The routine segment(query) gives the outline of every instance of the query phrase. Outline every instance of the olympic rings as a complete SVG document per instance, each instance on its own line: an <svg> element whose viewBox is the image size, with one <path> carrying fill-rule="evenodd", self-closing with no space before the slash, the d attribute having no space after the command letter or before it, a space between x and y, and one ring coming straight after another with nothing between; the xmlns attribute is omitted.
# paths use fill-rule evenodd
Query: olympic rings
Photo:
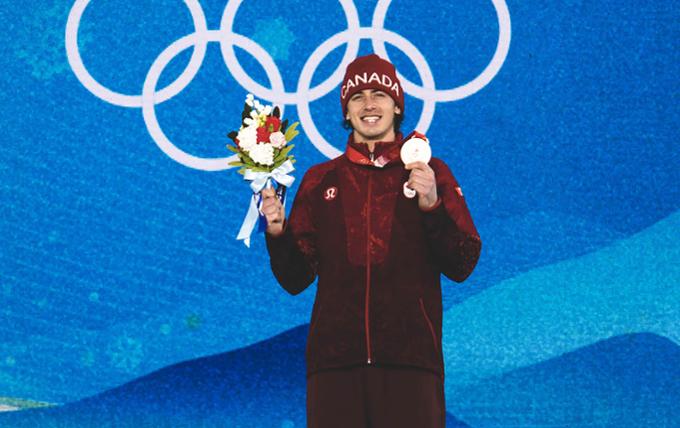
<svg viewBox="0 0 680 428"><path fill-rule="evenodd" d="M174 146L163 132L156 118L154 98L156 85L162 72L172 59L186 49L192 46L206 46L208 41L216 41L226 44L234 44L247 51L256 58L262 60L266 73L276 90L283 91L283 81L270 55L261 46L250 39L240 35L216 30L207 30L203 32L196 32L183 37L170 45L159 55L150 68L145 80L142 93L142 104L143 116L148 129L154 140L161 150L174 160L186 166L207 171L214 171L232 168L228 163L236 159L236 155L224 158L202 158L191 155ZM283 105L280 112L283 113Z"/></svg>
<svg viewBox="0 0 680 428"><path fill-rule="evenodd" d="M316 87L304 93L287 93L283 91L270 90L263 87L251 79L239 64L231 44L221 44L221 50L227 67L236 80L249 92L260 98L277 103L296 105L302 100L311 102L326 95L340 83L344 74L345 67L341 66L328 78ZM224 12L220 28L222 30L231 33L235 16L238 8L243 0L231 0L227 5ZM360 28L358 13L353 3L348 0L339 0L348 22L348 30L354 31ZM349 64L357 55L359 48L359 39L351 39L349 43L341 64Z"/></svg>
<svg viewBox="0 0 680 428"><path fill-rule="evenodd" d="M495 53L486 68L474 79L458 87L449 89L437 89L429 65L420 51L409 41L400 35L384 28L384 22L391 0L379 0L373 15L372 27L361 27L354 1L339 0L347 21L347 29L330 37L315 49L303 66L295 92L286 92L281 74L273 59L265 49L253 40L233 32L233 25L236 13L243 0L229 0L223 13L219 30L208 30L205 14L197 0L184 0L193 19L194 32L171 43L155 60L147 73L141 95L129 95L116 92L103 86L92 77L83 63L78 46L78 31L83 13L91 0L76 0L68 16L65 42L68 61L76 76L86 89L104 101L123 107L141 108L145 124L154 141L165 154L183 165L200 170L217 171L232 168L228 163L236 157L204 158L191 155L176 147L164 134L156 118L155 105L170 99L182 91L195 77L203 61L209 42L219 42L223 59L228 70L242 87L257 97L280 105L282 111L286 104L297 106L301 124L310 140L320 152L331 159L343 153L323 139L312 120L309 104L329 93L340 84L346 67L357 56L360 39L371 39L374 52L387 59L386 42L400 49L416 66L423 86L415 84L398 73L405 93L422 100L424 104L416 129L423 133L427 132L433 118L436 103L459 100L478 92L496 76L506 59L511 39L511 20L505 0L492 0L499 23L499 37ZM254 57L264 69L271 86L270 90L256 82L244 71L235 55L234 46L238 46ZM185 70L168 86L157 91L156 87L162 72L174 57L193 46L191 58ZM319 85L311 87L312 78L316 70L326 56L342 44L348 44L339 67Z"/></svg>
<svg viewBox="0 0 680 428"><path fill-rule="evenodd" d="M91 0L76 0L68 16L65 39L67 58L71 67L79 81L94 95L109 103L123 107L142 107L141 95L126 95L115 92L103 86L92 77L83 64L78 45L78 30L82 15ZM197 73L203 61L208 44L200 44L194 51L187 67L179 77L155 96L157 103L164 102L181 92L191 81ZM191 14L196 32L203 32L207 30L206 18L200 5L197 0L185 0Z"/></svg>
<svg viewBox="0 0 680 428"><path fill-rule="evenodd" d="M422 55L413 44L398 34L379 28L363 27L353 31L346 30L335 35L323 42L312 54L304 66L301 75L298 85L298 93L304 93L308 90L314 71L326 55L342 43L352 39L375 38L383 40L388 40L403 51L416 64L420 63L425 64L425 70L417 69L426 87L434 90L434 79L430 70ZM333 158L341 154L339 150L332 146L320 135L311 118L308 102L300 101L297 106L301 124L309 137L320 151L329 158ZM435 101L425 99L422 113L416 128L426 130L428 129L434 114ZM344 70L347 64L341 64L339 68Z"/></svg>
<svg viewBox="0 0 680 428"><path fill-rule="evenodd" d="M500 70L507 56L509 49L511 37L511 24L509 12L505 0L492 0L499 23L499 37L496 50L490 62L480 75L471 81L456 88L444 90L437 90L433 88L423 88L411 82L399 73L397 75L401 82L405 92L417 98L434 100L439 102L460 100L475 93L480 90L490 82ZM383 28L386 15L391 0L379 0L374 13L372 25L375 28ZM383 40L373 39L372 43L374 51L383 58L389 59Z"/></svg>

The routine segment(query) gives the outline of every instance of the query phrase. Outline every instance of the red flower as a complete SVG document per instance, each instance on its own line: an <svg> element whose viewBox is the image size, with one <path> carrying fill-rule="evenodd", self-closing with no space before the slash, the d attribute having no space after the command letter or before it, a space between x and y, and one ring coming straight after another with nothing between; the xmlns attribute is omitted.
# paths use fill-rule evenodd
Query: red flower
<svg viewBox="0 0 680 428"><path fill-rule="evenodd" d="M281 123L280 119L274 116L269 116L266 120L265 124L265 128L271 133L276 132L280 130Z"/></svg>
<svg viewBox="0 0 680 428"><path fill-rule="evenodd" d="M257 142L260 143L268 143L271 132L268 130L267 126L263 127L258 127L257 130Z"/></svg>

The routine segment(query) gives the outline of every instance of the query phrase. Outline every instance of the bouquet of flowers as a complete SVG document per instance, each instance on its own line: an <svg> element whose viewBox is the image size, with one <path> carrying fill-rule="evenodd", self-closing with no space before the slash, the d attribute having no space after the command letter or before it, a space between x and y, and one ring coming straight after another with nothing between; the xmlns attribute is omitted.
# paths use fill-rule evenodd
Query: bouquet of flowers
<svg viewBox="0 0 680 428"><path fill-rule="evenodd" d="M281 120L280 108L269 105L263 105L249 93L245 101L240 130L229 132L228 137L234 142L234 146L227 144L227 148L238 155L238 161L230 162L229 165L240 167L238 172L244 176L244 180L251 181L250 186L253 193L249 209L236 239L244 240L244 244L249 247L251 233L259 219L259 231L264 231L266 227L266 221L260 211L262 200L260 192L265 188L271 188L274 180L278 183L276 193L285 207L285 189L293 183L294 179L289 173L293 171L294 156L289 154L294 145L288 143L300 133L296 129L298 122L289 125L287 120Z"/></svg>

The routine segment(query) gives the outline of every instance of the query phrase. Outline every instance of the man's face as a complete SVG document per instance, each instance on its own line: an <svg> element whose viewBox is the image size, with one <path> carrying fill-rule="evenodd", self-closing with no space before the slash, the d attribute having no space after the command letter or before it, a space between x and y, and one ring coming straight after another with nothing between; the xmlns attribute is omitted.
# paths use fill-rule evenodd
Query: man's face
<svg viewBox="0 0 680 428"><path fill-rule="evenodd" d="M390 95L380 90L374 89L365 89L351 96L347 104L347 114L354 130L355 141L389 141L395 139L394 128L394 117L401 112Z"/></svg>

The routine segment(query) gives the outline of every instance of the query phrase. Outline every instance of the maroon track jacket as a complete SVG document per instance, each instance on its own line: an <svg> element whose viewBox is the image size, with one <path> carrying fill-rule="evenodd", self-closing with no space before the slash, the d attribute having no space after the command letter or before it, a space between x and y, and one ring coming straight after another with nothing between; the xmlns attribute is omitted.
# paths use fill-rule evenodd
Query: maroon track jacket
<svg viewBox="0 0 680 428"><path fill-rule="evenodd" d="M304 175L289 216L285 221L283 234L275 238L265 232L272 270L280 285L292 295L302 292L318 277L317 291L312 313L306 348L307 375L323 369L364 364L377 364L419 367L433 371L443 379L441 273L456 282L463 282L473 271L481 252L481 240L474 225L461 190L447 165L436 157L428 163L435 173L439 199L430 211L421 211L416 198L408 199L403 195L403 186L410 174L400 159L399 152L404 140L398 134L396 142L376 142L373 155L369 153L367 145L355 143L350 136L345 153L336 158L311 167Z"/></svg>

